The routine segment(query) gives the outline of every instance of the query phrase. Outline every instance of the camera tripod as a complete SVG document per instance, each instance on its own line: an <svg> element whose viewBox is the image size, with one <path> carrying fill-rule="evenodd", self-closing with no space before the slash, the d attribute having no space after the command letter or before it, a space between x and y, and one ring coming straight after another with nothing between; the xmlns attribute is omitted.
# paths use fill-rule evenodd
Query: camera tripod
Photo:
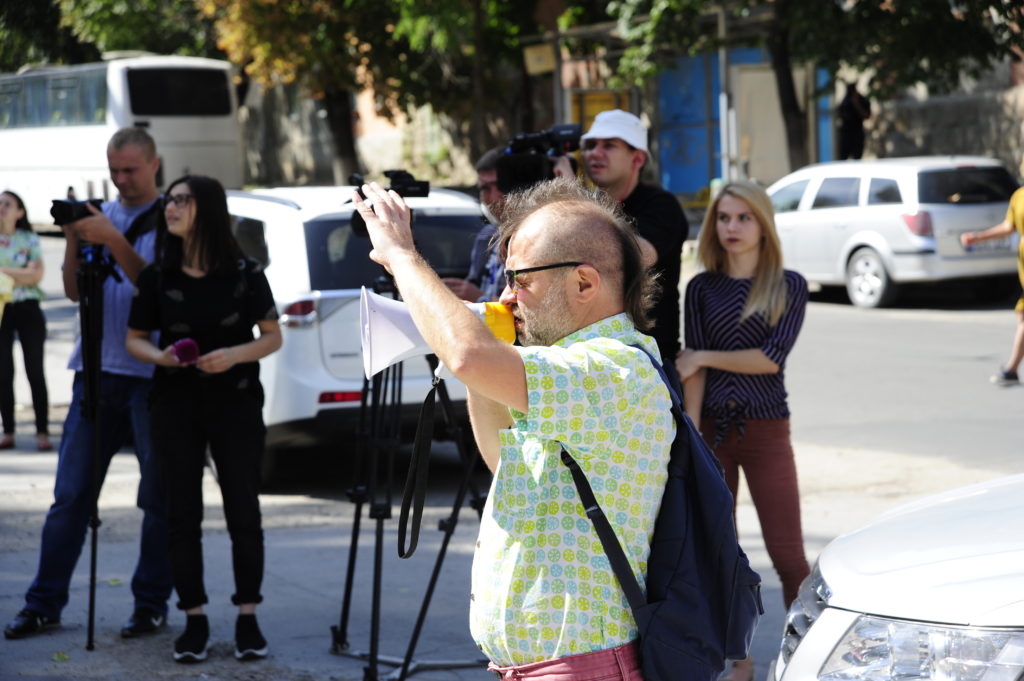
<svg viewBox="0 0 1024 681"><path fill-rule="evenodd" d="M92 423L92 457L93 465L91 489L91 503L89 523L90 533L90 570L88 596L87 650L94 650L94 635L98 542L98 529L101 524L98 507L98 501L103 473L100 454L101 434L99 414L100 404L101 355L103 331L103 283L107 276L119 277L110 263L106 261L99 246L81 243L76 275L79 295L79 307L83 370L83 384L82 417Z"/></svg>
<svg viewBox="0 0 1024 681"><path fill-rule="evenodd" d="M480 515L485 501L473 483L477 455L458 420L443 380L437 378L420 415L420 421L406 485L402 524L399 530L400 554L407 558L415 548L426 485L427 462L434 424L434 398L436 394L444 420L446 438L456 442L463 473L449 516L440 521L438 528L444 534L404 657L381 656L379 649L384 521L391 517L391 488L394 458L400 439L402 401L401 396L403 365L399 363L364 381L360 412L360 426L354 486L345 492L355 506L342 608L339 623L331 627L332 653L365 660L364 681L393 680L404 681L408 676L428 669L449 669L482 666L486 660L462 660L414 661L414 655L452 535L467 493L473 494L469 505ZM363 506L369 504L369 518L375 521L375 536L369 650L364 652L350 650L347 636ZM405 518L411 502L413 507L411 544L405 548L406 527ZM384 677L379 676L380 663L397 668ZM437 360L431 355L426 358L431 372L437 369Z"/></svg>

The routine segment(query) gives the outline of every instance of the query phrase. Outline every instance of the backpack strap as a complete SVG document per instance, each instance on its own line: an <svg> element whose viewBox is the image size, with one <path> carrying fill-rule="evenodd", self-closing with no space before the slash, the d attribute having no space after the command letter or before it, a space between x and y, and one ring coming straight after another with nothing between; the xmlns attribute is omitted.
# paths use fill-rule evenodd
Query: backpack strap
<svg viewBox="0 0 1024 681"><path fill-rule="evenodd" d="M569 470L586 513L593 525L615 575L626 596L636 621L640 621L639 611L647 604L647 599L632 570L621 544L615 534L605 514L598 503L587 478L575 460L563 446L561 452L561 461ZM640 345L632 345L647 354L654 366L658 371L672 399L672 410L677 422L677 439L680 427L685 425L685 416L676 390L662 367L655 357Z"/></svg>
<svg viewBox="0 0 1024 681"><path fill-rule="evenodd" d="M561 453L561 462L569 468L586 514L592 523L613 570L626 596L635 619L638 615L638 611L646 605L646 598L630 566L624 551L603 511L597 501L586 477L575 460L563 446Z"/></svg>

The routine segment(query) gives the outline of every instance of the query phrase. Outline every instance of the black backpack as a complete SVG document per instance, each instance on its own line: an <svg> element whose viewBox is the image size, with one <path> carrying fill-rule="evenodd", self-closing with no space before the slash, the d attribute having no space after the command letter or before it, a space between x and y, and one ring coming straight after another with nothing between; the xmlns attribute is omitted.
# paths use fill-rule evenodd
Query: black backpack
<svg viewBox="0 0 1024 681"><path fill-rule="evenodd" d="M760 595L760 576L752 568L737 540L733 518L733 499L718 461L682 409L678 393L657 360L641 347L634 345L648 354L670 392L677 429L668 467L668 477L654 531L646 579L646 598L636 579L626 557L582 470L563 447L561 460L570 470L585 510L592 521L615 574L626 595L638 626L642 667L645 681L712 681L723 671L726 659L745 659L758 621L764 610Z"/></svg>

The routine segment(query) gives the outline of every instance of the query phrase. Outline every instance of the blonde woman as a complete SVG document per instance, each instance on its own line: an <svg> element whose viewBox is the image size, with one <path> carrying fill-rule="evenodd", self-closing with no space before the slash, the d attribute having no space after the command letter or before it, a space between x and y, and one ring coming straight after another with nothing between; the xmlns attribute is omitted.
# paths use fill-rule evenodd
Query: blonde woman
<svg viewBox="0 0 1024 681"><path fill-rule="evenodd" d="M790 440L789 412L783 374L786 359L802 326L807 298L807 283L800 274L783 269L780 243L776 232L770 200L762 188L746 181L725 184L707 211L699 239L698 257L705 271L695 276L687 285L684 308L684 346L675 363L684 384L685 409L723 465L730 490L735 498L741 467L760 520L766 548L781 581L786 606L796 597L800 582L810 573L803 546L796 468ZM729 677L735 681L746 681L753 676L753 661L736 661Z"/></svg>

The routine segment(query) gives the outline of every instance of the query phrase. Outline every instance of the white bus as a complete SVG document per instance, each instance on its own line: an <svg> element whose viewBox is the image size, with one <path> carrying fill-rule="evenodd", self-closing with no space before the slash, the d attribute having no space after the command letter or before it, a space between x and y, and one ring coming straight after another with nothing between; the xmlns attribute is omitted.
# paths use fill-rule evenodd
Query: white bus
<svg viewBox="0 0 1024 681"><path fill-rule="evenodd" d="M142 56L71 66L24 67L17 75L0 75L0 190L11 189L24 198L31 222L43 225L53 223L49 212L52 199L67 198L70 192L79 200L90 198L115 199L117 191L110 181L106 160L106 144L115 131L125 126L144 127L154 138L162 161L159 186L189 172L217 177L227 189L242 187L243 150L230 64L218 60L171 56Z"/></svg>

